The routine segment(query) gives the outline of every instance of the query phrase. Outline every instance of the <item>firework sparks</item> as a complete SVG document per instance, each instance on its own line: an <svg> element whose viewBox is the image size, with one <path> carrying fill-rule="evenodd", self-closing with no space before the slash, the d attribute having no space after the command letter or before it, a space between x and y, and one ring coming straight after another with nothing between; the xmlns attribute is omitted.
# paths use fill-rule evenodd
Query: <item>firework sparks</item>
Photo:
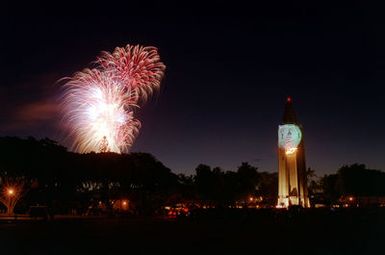
<svg viewBox="0 0 385 255"><path fill-rule="evenodd" d="M128 45L124 48L118 46L112 53L106 52L102 52L101 56L98 57L96 63L102 68L108 72L114 73L124 84L128 90L135 94L138 100L146 101L148 97L152 94L152 92L160 87L160 82L164 74L165 66L160 60L157 48L153 47L145 47L138 45L134 46L132 45Z"/></svg>
<svg viewBox="0 0 385 255"><path fill-rule="evenodd" d="M116 79L108 73L102 72L96 69L87 69L80 72L76 73L72 79L66 83L67 91L64 102L65 115L65 119L71 127L72 131L71 135L74 139L74 144L73 149L80 152L100 151L103 152L109 151L114 152L125 152L132 145L140 127L140 122L134 118L134 114L133 109L136 107L134 99Z"/></svg>
<svg viewBox="0 0 385 255"><path fill-rule="evenodd" d="M96 67L92 69L86 69L76 74L65 83L65 93L63 103L64 119L72 129L70 136L74 139L73 149L81 153L94 151L105 152L127 152L132 145L139 131L141 124L134 116L134 110L139 108L139 103L144 103L152 93L159 88L166 66L161 62L156 47L133 46L128 45L124 48L116 48L112 53L104 52L96 60Z"/></svg>

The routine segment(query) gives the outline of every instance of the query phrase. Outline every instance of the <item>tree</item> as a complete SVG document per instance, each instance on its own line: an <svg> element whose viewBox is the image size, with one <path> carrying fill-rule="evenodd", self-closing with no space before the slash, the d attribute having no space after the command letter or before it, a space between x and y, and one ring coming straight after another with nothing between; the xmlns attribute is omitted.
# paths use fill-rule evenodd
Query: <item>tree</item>
<svg viewBox="0 0 385 255"><path fill-rule="evenodd" d="M194 181L199 198L204 201L208 201L212 200L212 189L213 175L211 171L211 167L207 165L201 164L196 167L195 172L196 172L195 176Z"/></svg>
<svg viewBox="0 0 385 255"><path fill-rule="evenodd" d="M326 204L330 204L338 200L338 199L340 195L337 186L338 175L336 174L332 174L328 175L324 175L320 180L320 183L324 199L326 203Z"/></svg>
<svg viewBox="0 0 385 255"><path fill-rule="evenodd" d="M130 198L140 212L151 213L165 201L169 195L174 193L178 186L178 177L152 155L147 153L118 154L109 152L81 154L70 152L52 140L46 139L37 140L33 138L23 139L15 137L0 137L0 169L6 169L11 176L23 176L27 180L34 180L37 185L29 191L22 201L25 206L36 204L46 205L56 213L67 213L75 208L84 209L93 201L108 203L113 199L124 197Z"/></svg>
<svg viewBox="0 0 385 255"><path fill-rule="evenodd" d="M0 201L6 208L6 214L10 216L14 215L14 209L16 205L19 201L24 195L26 191L25 184L25 180L22 178L10 178L10 177L6 175L2 175L0 179L0 191L1 189L0 197Z"/></svg>
<svg viewBox="0 0 385 255"><path fill-rule="evenodd" d="M244 198L254 194L256 191L257 186L260 180L260 177L256 167L252 166L247 162L242 162L241 166L238 167L237 173L239 180L239 198Z"/></svg>
<svg viewBox="0 0 385 255"><path fill-rule="evenodd" d="M339 192L343 195L368 196L385 196L385 173L381 171L372 169L368 169L364 164L353 164L343 166L339 169L337 173L338 177L337 187Z"/></svg>
<svg viewBox="0 0 385 255"><path fill-rule="evenodd" d="M257 188L257 194L263 197L264 197L264 203L271 206L275 206L277 201L278 189L278 176L277 172L272 173L266 172L263 172L259 173L259 182Z"/></svg>

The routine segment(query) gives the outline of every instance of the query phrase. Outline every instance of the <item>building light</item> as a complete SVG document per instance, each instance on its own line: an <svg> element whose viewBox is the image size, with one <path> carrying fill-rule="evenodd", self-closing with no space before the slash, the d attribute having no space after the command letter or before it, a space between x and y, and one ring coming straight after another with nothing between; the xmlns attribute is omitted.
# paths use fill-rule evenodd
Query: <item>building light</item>
<svg viewBox="0 0 385 255"><path fill-rule="evenodd" d="M286 149L285 153L287 154L285 155L290 155L295 153L297 150L297 149L295 146L294 148L290 148Z"/></svg>

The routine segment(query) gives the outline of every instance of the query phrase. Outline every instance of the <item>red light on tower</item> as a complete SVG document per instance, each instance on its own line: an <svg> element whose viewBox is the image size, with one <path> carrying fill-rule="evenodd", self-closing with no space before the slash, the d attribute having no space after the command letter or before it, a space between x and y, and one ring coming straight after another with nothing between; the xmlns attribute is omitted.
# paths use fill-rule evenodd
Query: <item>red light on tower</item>
<svg viewBox="0 0 385 255"><path fill-rule="evenodd" d="M292 99L289 95L287 98L287 102L290 103L291 103Z"/></svg>

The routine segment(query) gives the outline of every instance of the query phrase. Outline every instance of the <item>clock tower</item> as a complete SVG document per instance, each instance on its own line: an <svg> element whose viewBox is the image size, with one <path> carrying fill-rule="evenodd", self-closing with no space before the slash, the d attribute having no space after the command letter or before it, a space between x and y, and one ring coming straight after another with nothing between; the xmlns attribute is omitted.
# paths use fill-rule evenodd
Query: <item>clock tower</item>
<svg viewBox="0 0 385 255"><path fill-rule="evenodd" d="M307 188L305 156L303 130L302 126L297 119L293 106L291 97L288 97L285 107L282 123L278 128L278 161L279 165L278 182L278 207L287 207L291 205L299 205L306 208L310 207Z"/></svg>

